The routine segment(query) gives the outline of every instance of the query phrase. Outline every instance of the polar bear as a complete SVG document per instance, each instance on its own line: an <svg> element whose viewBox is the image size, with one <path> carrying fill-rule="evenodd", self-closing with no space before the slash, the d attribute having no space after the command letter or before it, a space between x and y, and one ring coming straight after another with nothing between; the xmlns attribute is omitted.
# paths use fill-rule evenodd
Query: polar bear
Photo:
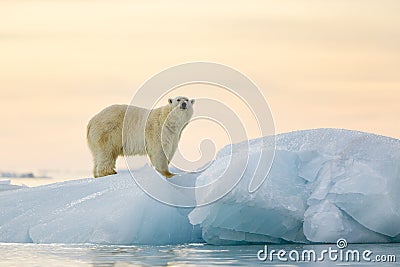
<svg viewBox="0 0 400 267"><path fill-rule="evenodd" d="M117 156L144 155L148 155L151 162L157 171L167 178L171 178L174 174L169 172L168 166L178 146L182 131L187 125L193 114L193 109L194 99L189 100L187 97L180 96L173 99L168 99L168 104L159 108L149 110L148 109L127 105L113 105L104 109L93 117L89 122L87 128L87 141L93 157L94 164L93 173L94 177L99 177L116 174L115 167Z"/></svg>

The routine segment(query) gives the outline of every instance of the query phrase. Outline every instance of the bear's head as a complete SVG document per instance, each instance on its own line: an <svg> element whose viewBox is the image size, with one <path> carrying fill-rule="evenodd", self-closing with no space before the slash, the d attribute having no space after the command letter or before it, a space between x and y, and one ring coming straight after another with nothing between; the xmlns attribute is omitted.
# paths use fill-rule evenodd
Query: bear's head
<svg viewBox="0 0 400 267"><path fill-rule="evenodd" d="M189 100L187 97L179 96L173 99L168 99L169 105L171 105L173 109L178 108L183 111L189 110L192 111L193 105L195 101L194 99Z"/></svg>

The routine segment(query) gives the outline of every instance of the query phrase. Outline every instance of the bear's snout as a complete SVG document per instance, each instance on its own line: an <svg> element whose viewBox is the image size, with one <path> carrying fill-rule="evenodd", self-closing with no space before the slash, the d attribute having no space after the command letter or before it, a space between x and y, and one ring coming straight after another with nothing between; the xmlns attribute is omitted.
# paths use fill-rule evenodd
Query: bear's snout
<svg viewBox="0 0 400 267"><path fill-rule="evenodd" d="M186 109L187 108L187 104L188 103L184 102L182 103L180 108L182 109Z"/></svg>

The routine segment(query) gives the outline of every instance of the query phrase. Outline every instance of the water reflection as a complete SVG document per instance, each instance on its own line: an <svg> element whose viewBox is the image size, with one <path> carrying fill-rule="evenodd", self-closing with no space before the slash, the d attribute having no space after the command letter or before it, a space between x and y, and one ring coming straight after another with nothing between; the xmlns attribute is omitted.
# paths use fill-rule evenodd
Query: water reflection
<svg viewBox="0 0 400 267"><path fill-rule="evenodd" d="M340 262L332 262L326 261L322 262L281 262L275 257L273 261L262 262L257 259L257 252L265 246L261 245L239 246L214 246L202 244L171 245L169 246L128 246L98 245L88 244L82 245L52 244L45 245L41 244L10 244L0 243L0 266L58 266L62 267L77 266L97 266L101 267L118 266L207 266L215 265L222 266L258 266L262 265L275 266L319 266L322 264L326 266L349 265L376 266L374 262L369 263L363 262L356 263ZM400 259L400 244L370 244L366 245L356 244L351 244L351 248L361 250L370 249L376 254L391 254L395 255L398 262ZM288 251L295 249L299 251L306 249L313 249L318 252L326 248L331 245L301 245L295 244L289 245L272 245L268 248L277 250L284 249ZM379 263L379 266L392 266L394 263Z"/></svg>

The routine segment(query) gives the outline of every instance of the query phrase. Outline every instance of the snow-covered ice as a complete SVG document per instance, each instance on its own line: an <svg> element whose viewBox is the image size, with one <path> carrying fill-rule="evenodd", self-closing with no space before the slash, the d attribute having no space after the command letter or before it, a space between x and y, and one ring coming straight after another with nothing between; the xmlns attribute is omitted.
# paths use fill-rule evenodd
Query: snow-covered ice
<svg viewBox="0 0 400 267"><path fill-rule="evenodd" d="M137 244L176 244L202 241L199 228L190 224L187 216L190 209L172 207L161 203L151 198L138 188L128 172L121 172L120 174L96 179L85 179L52 184L43 186L3 192L0 193L0 242L67 243ZM153 172L152 167L147 166L135 171L135 175L148 175L148 172ZM185 179L194 179L187 175Z"/></svg>
<svg viewBox="0 0 400 267"><path fill-rule="evenodd" d="M273 136L249 141L249 163L239 184L224 197L209 205L193 208L176 208L159 202L146 195L135 183L127 172L102 178L77 180L30 188L20 188L0 192L0 242L145 244L175 244L205 241L212 244L273 243L296 242L304 243L321 242L334 242L341 237L350 242L400 242L400 140L361 132L336 129L317 129L282 134L275 136L276 148L275 158L267 179L256 192L249 193L248 188L260 151L270 149ZM202 173L182 175L173 179L177 184L188 185L192 184L203 185L215 180L225 169L232 147L228 146L219 152L215 161ZM248 160L240 148L247 148L247 142L233 145L239 159ZM150 166L133 171L136 176L145 177L154 171Z"/></svg>

